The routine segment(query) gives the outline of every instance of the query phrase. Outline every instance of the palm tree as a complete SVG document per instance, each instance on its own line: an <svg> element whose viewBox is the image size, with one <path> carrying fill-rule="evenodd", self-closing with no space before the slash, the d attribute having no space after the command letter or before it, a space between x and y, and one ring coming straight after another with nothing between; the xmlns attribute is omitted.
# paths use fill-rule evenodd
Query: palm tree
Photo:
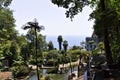
<svg viewBox="0 0 120 80"><path fill-rule="evenodd" d="M63 42L63 46L65 53L67 51L68 45L68 41L64 40Z"/></svg>
<svg viewBox="0 0 120 80"><path fill-rule="evenodd" d="M44 30L44 26L39 26L37 21L36 18L34 22L27 22L23 27L24 30L29 29L34 29L35 31L36 43L35 44L36 50L35 48L36 58L36 63L37 69L36 67L37 73L38 80L39 80L39 75L38 68L38 64L37 55L38 57L37 52L37 32L40 32L43 28Z"/></svg>
<svg viewBox="0 0 120 80"><path fill-rule="evenodd" d="M63 49L62 48L62 45L63 39L61 35L59 35L57 39L59 46L59 50Z"/></svg>

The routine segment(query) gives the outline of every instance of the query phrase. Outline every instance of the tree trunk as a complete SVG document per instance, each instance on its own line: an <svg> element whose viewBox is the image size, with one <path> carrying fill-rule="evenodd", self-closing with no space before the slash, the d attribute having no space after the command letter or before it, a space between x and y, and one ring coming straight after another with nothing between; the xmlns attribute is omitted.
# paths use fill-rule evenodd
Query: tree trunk
<svg viewBox="0 0 120 80"><path fill-rule="evenodd" d="M63 43L59 42L59 50L61 50L62 46L61 44Z"/></svg>
<svg viewBox="0 0 120 80"><path fill-rule="evenodd" d="M108 29L104 27L104 40L105 50L107 61L108 64L112 64L113 63L112 54L110 48L108 37Z"/></svg>
<svg viewBox="0 0 120 80"><path fill-rule="evenodd" d="M104 32L104 40L105 50L107 62L108 64L112 64L113 63L112 54L110 48L108 37L109 33L108 35L108 27L104 25L103 24ZM105 4L104 0L100 0L101 4L101 9L103 13L104 13L105 9ZM103 18L104 18L104 16L103 14ZM104 20L105 20L105 19L102 19ZM105 21L103 21L103 22L104 22Z"/></svg>
<svg viewBox="0 0 120 80"><path fill-rule="evenodd" d="M36 58L36 65L37 67L36 66L37 74L37 80L39 80L39 72L38 67L38 63L37 56L38 58L37 49L37 36L36 27L35 30L36 42L35 47L36 45L36 50L35 51L36 55L35 60Z"/></svg>

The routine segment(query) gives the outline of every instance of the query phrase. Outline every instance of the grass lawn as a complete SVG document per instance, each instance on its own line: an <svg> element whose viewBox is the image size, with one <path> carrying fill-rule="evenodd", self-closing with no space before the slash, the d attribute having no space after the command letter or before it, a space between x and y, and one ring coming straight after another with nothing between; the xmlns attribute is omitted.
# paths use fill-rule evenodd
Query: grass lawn
<svg viewBox="0 0 120 80"><path fill-rule="evenodd" d="M52 79L50 80L64 80L63 77L64 79L64 74L49 74L45 75L48 76Z"/></svg>

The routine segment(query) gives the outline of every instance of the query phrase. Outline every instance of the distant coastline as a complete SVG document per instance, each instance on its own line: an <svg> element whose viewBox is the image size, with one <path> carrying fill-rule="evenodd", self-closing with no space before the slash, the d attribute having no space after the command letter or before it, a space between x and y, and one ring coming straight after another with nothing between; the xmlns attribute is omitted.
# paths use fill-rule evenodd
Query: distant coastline
<svg viewBox="0 0 120 80"><path fill-rule="evenodd" d="M63 40L67 40L68 42L68 48L69 48L75 45L78 46L80 46L80 42L85 41L85 37L83 36L62 36L63 38ZM58 45L57 38L59 36L46 36L46 40L47 42L52 41L54 45L54 47L58 49Z"/></svg>

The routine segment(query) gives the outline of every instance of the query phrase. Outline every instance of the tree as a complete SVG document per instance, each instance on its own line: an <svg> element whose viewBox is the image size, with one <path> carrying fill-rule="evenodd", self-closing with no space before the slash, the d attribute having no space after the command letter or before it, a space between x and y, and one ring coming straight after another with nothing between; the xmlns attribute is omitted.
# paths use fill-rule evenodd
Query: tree
<svg viewBox="0 0 120 80"><path fill-rule="evenodd" d="M46 36L42 35L43 34L38 34L38 45L39 51L37 52L40 52L40 50L43 51L47 51L47 47Z"/></svg>
<svg viewBox="0 0 120 80"><path fill-rule="evenodd" d="M49 41L48 45L48 49L49 51L54 49L54 45L53 45L52 41Z"/></svg>
<svg viewBox="0 0 120 80"><path fill-rule="evenodd" d="M62 48L62 45L63 39L61 35L59 35L57 39L59 46L59 50L63 49Z"/></svg>
<svg viewBox="0 0 120 80"><path fill-rule="evenodd" d="M35 38L36 34L35 36L35 32L34 28L30 28L32 29L29 29L25 37L26 37L28 43L27 43L30 51L31 57L33 54L33 59L35 55L35 53L34 55L35 51L35 46L34 46L36 41L35 40L36 36ZM46 49L47 45L47 44L45 40L45 36L41 35L43 34L38 34L37 37L37 45L38 55L42 55L38 53L41 53L41 50L48 50Z"/></svg>
<svg viewBox="0 0 120 80"><path fill-rule="evenodd" d="M17 35L17 31L15 29L15 23L14 25L15 21L13 17L12 11L8 9L1 9L0 12L0 34L1 40L4 40L2 41L7 40L13 40L14 39L15 40Z"/></svg>
<svg viewBox="0 0 120 80"><path fill-rule="evenodd" d="M76 15L83 10L83 6L84 7L87 5L89 5L90 1L86 0L51 0L52 3L58 5L58 7L62 7L66 9L66 13L65 13L67 18L70 18L72 20L74 17Z"/></svg>
<svg viewBox="0 0 120 80"><path fill-rule="evenodd" d="M63 42L63 46L65 53L67 51L68 45L68 41L64 40Z"/></svg>
<svg viewBox="0 0 120 80"><path fill-rule="evenodd" d="M21 56L23 61L24 61L26 64L29 59L30 61L30 51L31 53L29 46L29 44L27 43L29 43L24 35L18 35L16 39L16 43L18 44L19 48L19 56Z"/></svg>
<svg viewBox="0 0 120 80"><path fill-rule="evenodd" d="M104 40L105 48L106 56L108 64L112 64L113 62L112 54L110 50L110 47L108 37L108 33L109 35L108 31L108 27L106 27L103 23L104 36ZM107 10L105 8L105 4L104 0L100 0L101 5L101 9L103 13L105 12L103 11ZM103 14L103 21L105 21L104 18L105 16Z"/></svg>
<svg viewBox="0 0 120 80"><path fill-rule="evenodd" d="M59 55L57 50L50 50L46 56L45 58L47 62L47 65L50 66L50 65L54 66L58 66L58 58L60 57L60 53Z"/></svg>
<svg viewBox="0 0 120 80"><path fill-rule="evenodd" d="M37 20L36 22L36 18L34 22L27 22L27 24L23 26L23 28L24 30L29 29L34 29L35 33L36 43L35 42L36 50L35 49L36 56L36 60L37 72L37 76L38 80L39 80L39 76L38 67L38 63L37 56L38 58L37 49L37 43L38 45L37 38L37 32L40 32L43 28L44 30L44 26L39 26Z"/></svg>
<svg viewBox="0 0 120 80"><path fill-rule="evenodd" d="M118 9L117 11L114 7L113 9L113 3L116 3L113 1L108 1L100 0L99 5L96 9L96 11L95 9L91 15L95 20L95 22L94 29L96 34L100 36L98 37L103 37L103 38L105 49L106 56L108 64L112 64L113 62L113 57L112 57L113 55L111 51L111 46L109 45L113 45L111 43L115 41L112 39L116 39L114 38L112 38L111 42L110 40L111 36L112 37L111 35L115 35L113 34L114 32L114 28L118 23L119 19L118 18L119 14L118 13ZM109 23L111 24L108 24Z"/></svg>
<svg viewBox="0 0 120 80"><path fill-rule="evenodd" d="M20 48L18 44L16 42L12 41L11 44L10 49L9 49L12 54L11 60L12 59L11 61L16 60L18 60L20 55Z"/></svg>
<svg viewBox="0 0 120 80"><path fill-rule="evenodd" d="M12 67L10 66L14 63L13 62L18 56L15 58L14 58L17 53L16 52L17 51L19 50L19 47L17 43L16 43L17 39L16 41L17 35L18 34L17 31L15 29L15 23L14 25L15 21L15 20L13 16L13 12L8 8L9 4L11 3L10 0L0 0L0 46L1 44L0 48L1 50L0 55L3 55L1 56L9 60L9 66ZM15 50L16 50L15 53L14 52L12 49L13 49L13 45ZM14 42L15 44L11 44Z"/></svg>
<svg viewBox="0 0 120 80"><path fill-rule="evenodd" d="M97 26L93 28L96 30L96 29L103 33L103 36L102 36L104 40L105 49L107 61L108 64L112 64L113 63L111 50L110 46L109 37L109 32L110 34L109 30L113 31L115 31L109 28L114 27L115 27L115 24L118 23L119 19L119 11L120 13L119 2L120 4L119 0L114 0L116 1L112 0L52 0L52 3L58 5L58 7L62 7L66 9L66 17L68 17L72 19L76 15L80 12L82 12L82 11L84 7L89 5L91 7L95 9L91 14L93 18L91 19L95 19L95 26L97 23ZM94 16L93 14L94 12ZM110 23L112 24L109 24Z"/></svg>
<svg viewBox="0 0 120 80"><path fill-rule="evenodd" d="M79 46L74 45L74 47L73 45L71 49L74 50L81 49L83 47Z"/></svg>
<svg viewBox="0 0 120 80"><path fill-rule="evenodd" d="M30 59L30 52L28 44L25 44L21 45L21 55L25 63L27 63Z"/></svg>
<svg viewBox="0 0 120 80"><path fill-rule="evenodd" d="M11 4L12 0L0 0L0 10L2 8L6 8L7 7Z"/></svg>

